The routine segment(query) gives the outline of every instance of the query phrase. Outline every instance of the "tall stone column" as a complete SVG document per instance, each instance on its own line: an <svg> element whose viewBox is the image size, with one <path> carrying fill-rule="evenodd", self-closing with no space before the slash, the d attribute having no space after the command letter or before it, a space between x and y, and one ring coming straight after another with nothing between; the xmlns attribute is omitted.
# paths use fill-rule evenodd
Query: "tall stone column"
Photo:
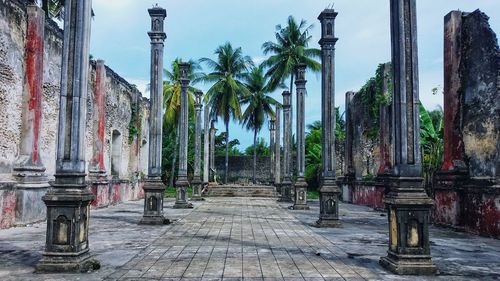
<svg viewBox="0 0 500 281"><path fill-rule="evenodd" d="M342 195L342 200L345 202L352 202L351 193L354 188L355 176L355 172L353 160L353 144L354 138L353 134L354 130L354 126L352 113L353 99L356 93L351 91L346 92L345 101L345 117L346 121L345 125L346 131L345 148L344 175L342 181L343 186Z"/></svg>
<svg viewBox="0 0 500 281"><path fill-rule="evenodd" d="M339 216L339 198L340 190L337 186L336 182L335 165L335 136L334 134L336 121L335 106L335 83L334 58L335 44L338 39L334 35L335 19L338 13L331 9L325 9L318 18L321 22L322 34L319 44L321 45L322 69L322 167L322 172L320 192L320 213L317 225L321 227L335 227L340 225Z"/></svg>
<svg viewBox="0 0 500 281"><path fill-rule="evenodd" d="M19 155L15 162L13 170L17 182L16 187L16 205L15 220L16 224L20 224L29 223L42 220L46 217L46 208L41 199L46 192L49 186L47 177L45 173L45 168L40 156L40 127L42 122L43 76L44 36L45 19L44 11L35 5L29 5L27 8L27 24L25 56L26 71L24 84L23 105L21 136L21 140L19 150Z"/></svg>
<svg viewBox="0 0 500 281"><path fill-rule="evenodd" d="M281 108L280 106L276 106L275 133L275 150L274 148L275 153L275 157L274 164L275 164L274 171L274 177L275 175L274 184L278 193L281 193L281 133L280 135L281 127Z"/></svg>
<svg viewBox="0 0 500 281"><path fill-rule="evenodd" d="M419 103L416 13L416 0L390 0L393 83L392 137L394 148L394 166L385 201L388 211L389 233L389 245L388 256L380 258L380 264L389 270L397 274L435 274L437 270L431 259L429 243L429 225L430 209L433 202L427 195L423 187L421 158L419 140Z"/></svg>
<svg viewBox="0 0 500 281"><path fill-rule="evenodd" d="M210 150L209 148L210 154L210 178L210 182L216 182L215 173L216 172L215 167L215 137L216 133L215 122L214 120L211 121L210 134Z"/></svg>
<svg viewBox="0 0 500 281"><path fill-rule="evenodd" d="M105 103L106 88L106 68L103 60L96 60L96 70L94 88L94 114L95 114L93 130L94 135L93 150L93 155L89 167L89 175L93 181L106 181L106 169L104 164L104 160L105 150L104 152L105 142L106 126L105 121L106 101Z"/></svg>
<svg viewBox="0 0 500 281"><path fill-rule="evenodd" d="M210 128L209 122L210 123L209 115L210 113L209 108L207 103L206 102L204 109L204 137L203 158L203 184L204 186L208 184L209 180L209 168L210 160L209 141L210 136L209 132Z"/></svg>
<svg viewBox="0 0 500 281"><path fill-rule="evenodd" d="M274 186L274 177L275 163L274 165L275 159L275 118L271 118L269 122L270 140L270 144L269 148L270 152L270 184Z"/></svg>
<svg viewBox="0 0 500 281"><path fill-rule="evenodd" d="M88 238L90 211L90 202L95 198L87 187L85 179L85 132L86 100L88 92L89 58L90 25L91 21L91 0L66 0L66 7L64 23L64 32L60 96L56 167L55 179L43 200L47 206L47 220L46 243L42 258L36 266L37 271L44 272L61 272L86 270L90 268L99 268L99 262L90 259Z"/></svg>
<svg viewBox="0 0 500 281"><path fill-rule="evenodd" d="M202 120L201 113L203 105L202 104L202 97L203 93L200 91L196 91L195 94L195 105L194 103L195 111L195 148L194 169L194 173L192 182L193 192L191 200L199 201L204 200L201 196L202 185L203 183L201 179L201 134L201 130Z"/></svg>
<svg viewBox="0 0 500 281"><path fill-rule="evenodd" d="M305 96L307 95L305 78L306 66L305 64L298 64L296 71L296 80L295 82L297 94L297 112L296 116L297 120L296 136L297 140L297 179L294 186L295 188L295 192L293 209L300 210L305 210L309 209L307 202L307 183L305 179Z"/></svg>
<svg viewBox="0 0 500 281"><path fill-rule="evenodd" d="M283 144L284 148L283 159L284 171L283 180L281 184L281 196L279 201L284 202L293 202L291 192L292 185L291 164L292 164L291 159L292 149L291 145L292 137L292 126L291 103L291 94L289 91L285 91L282 93L283 99L283 117L284 121L283 128Z"/></svg>
<svg viewBox="0 0 500 281"><path fill-rule="evenodd" d="M187 171L188 167L187 163L188 151L188 88L190 81L188 77L188 74L190 66L188 63L180 63L179 65L181 88L180 107L179 130L179 162L178 177L176 183L176 201L173 207L178 209L183 208L192 208L193 205L187 201L187 189L190 184L188 180Z"/></svg>
<svg viewBox="0 0 500 281"><path fill-rule="evenodd" d="M166 37L164 30L164 21L166 17L166 10L157 6L148 10L151 20L151 30L148 34L151 40L150 96L151 104L149 123L150 128L149 135L148 177L144 184L145 199L144 202L144 213L140 224L150 224L157 225L170 223L163 215L163 195L165 187L161 179L161 160L162 148L163 98L163 59L164 41Z"/></svg>

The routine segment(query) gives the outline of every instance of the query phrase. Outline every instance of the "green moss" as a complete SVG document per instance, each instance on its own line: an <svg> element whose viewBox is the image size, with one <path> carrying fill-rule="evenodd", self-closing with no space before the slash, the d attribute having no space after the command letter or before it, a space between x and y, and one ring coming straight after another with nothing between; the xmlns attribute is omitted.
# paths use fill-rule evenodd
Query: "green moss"
<svg viewBox="0 0 500 281"><path fill-rule="evenodd" d="M130 145L133 142L135 138L139 139L141 138L142 126L142 113L140 112L139 105L133 104L132 103L131 110L131 115L129 125L129 133L128 140Z"/></svg>

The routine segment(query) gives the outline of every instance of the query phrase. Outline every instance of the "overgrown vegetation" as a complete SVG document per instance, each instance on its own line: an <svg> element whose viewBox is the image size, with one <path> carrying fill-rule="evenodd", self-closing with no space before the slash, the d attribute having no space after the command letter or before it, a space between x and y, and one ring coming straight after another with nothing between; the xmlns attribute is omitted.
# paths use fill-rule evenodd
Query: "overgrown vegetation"
<svg viewBox="0 0 500 281"><path fill-rule="evenodd" d="M128 141L131 145L135 138L136 139L140 140L141 138L142 126L142 112L141 112L138 104L132 104L131 107L131 115L129 125L129 130Z"/></svg>

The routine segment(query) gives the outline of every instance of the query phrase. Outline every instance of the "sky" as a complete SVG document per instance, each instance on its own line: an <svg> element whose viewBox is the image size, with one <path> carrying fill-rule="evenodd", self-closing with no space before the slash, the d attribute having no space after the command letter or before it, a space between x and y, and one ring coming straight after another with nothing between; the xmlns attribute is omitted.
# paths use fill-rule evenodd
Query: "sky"
<svg viewBox="0 0 500 281"><path fill-rule="evenodd" d="M94 58L103 60L116 72L140 89L144 96L149 96L145 89L149 82L150 56L150 42L147 33L150 28L150 18L146 10L156 4L168 10L164 28L167 35L165 43L164 64L167 68L176 57L185 60L207 57L215 59L214 50L227 41L235 47L242 47L243 53L251 57L257 65L265 59L261 47L264 42L274 40L275 25L284 24L290 14L298 20L303 19L314 26L311 32L312 38L309 47L319 48L320 26L317 17L324 8L333 4L338 14L335 24L335 34L339 39L336 45L335 61L336 105L344 112L346 91L358 91L370 77L374 76L378 64L390 61L390 51L389 0L248 0L93 0L94 18L92 23L91 52ZM431 90L436 87L442 92L443 78L443 17L453 9L469 12L479 9L489 15L491 28L498 34L500 30L500 0L417 0L417 20L420 98L427 110L442 106L442 95L432 95ZM321 76L314 73L307 73L306 125L321 119ZM253 134L237 123L232 123L229 128L230 138L239 138L241 151L252 144ZM269 131L266 125L259 135L269 142ZM271 95L282 103L281 90ZM206 92L211 85L200 84L195 86ZM224 124L220 120L217 126L218 132L224 131Z"/></svg>

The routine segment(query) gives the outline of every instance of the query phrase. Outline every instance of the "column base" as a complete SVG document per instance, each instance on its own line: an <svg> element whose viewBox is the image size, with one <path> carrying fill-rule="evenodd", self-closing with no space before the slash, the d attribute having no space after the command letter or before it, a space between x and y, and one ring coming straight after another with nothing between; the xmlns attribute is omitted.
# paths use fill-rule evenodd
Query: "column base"
<svg viewBox="0 0 500 281"><path fill-rule="evenodd" d="M307 182L306 182L304 177L299 177L296 182L294 186L295 190L294 199L294 205L289 209L298 210L307 210L310 208L307 204Z"/></svg>
<svg viewBox="0 0 500 281"><path fill-rule="evenodd" d="M160 178L150 178L145 180L144 187L144 213L142 218L138 224L145 225L161 225L168 224L171 222L163 216L163 196L165 188L163 183Z"/></svg>
<svg viewBox="0 0 500 281"><path fill-rule="evenodd" d="M174 205L173 206L174 209L188 209L193 208L193 204L189 203L187 200L187 188L189 185L189 181L188 183L187 178L180 178L177 180L176 187L176 201Z"/></svg>
<svg viewBox="0 0 500 281"><path fill-rule="evenodd" d="M202 190L203 184L201 180L199 179L194 179L192 182L192 186L193 190L192 193L192 197L189 199L192 201L203 201L206 199L202 198Z"/></svg>
<svg viewBox="0 0 500 281"><path fill-rule="evenodd" d="M171 223L170 220L161 215L162 216L143 216L139 223L141 225L167 225Z"/></svg>
<svg viewBox="0 0 500 281"><path fill-rule="evenodd" d="M34 271L37 273L60 273L64 272L83 273L92 271L100 269L101 266L99 261L91 257L87 250L80 253L69 255L63 255L60 253L52 253L44 252L42 258L36 266Z"/></svg>
<svg viewBox="0 0 500 281"><path fill-rule="evenodd" d="M379 260L379 264L386 269L396 274L401 275L433 275L437 274L438 270L436 266L433 263L430 256L401 255L388 251L388 256L383 257Z"/></svg>
<svg viewBox="0 0 500 281"><path fill-rule="evenodd" d="M341 192L337 185L335 177L324 177L321 181L321 187L319 191L320 195L320 212L319 219L316 223L316 227L340 227L341 223L339 219L339 197Z"/></svg>
<svg viewBox="0 0 500 281"><path fill-rule="evenodd" d="M313 226L315 227L322 228L335 228L342 227L342 224L340 220L338 219L333 219L321 218L317 220Z"/></svg>
<svg viewBox="0 0 500 281"><path fill-rule="evenodd" d="M294 202L292 198L291 190L293 185L291 181L284 181L281 185L281 196L278 200L278 202L287 202L291 203Z"/></svg>

